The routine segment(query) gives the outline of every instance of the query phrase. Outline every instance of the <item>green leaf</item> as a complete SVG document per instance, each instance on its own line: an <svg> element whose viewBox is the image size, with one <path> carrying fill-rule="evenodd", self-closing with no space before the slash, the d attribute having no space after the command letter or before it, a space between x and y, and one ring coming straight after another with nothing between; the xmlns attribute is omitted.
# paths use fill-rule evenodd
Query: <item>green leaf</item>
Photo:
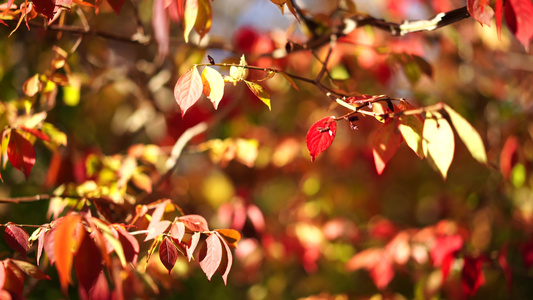
<svg viewBox="0 0 533 300"><path fill-rule="evenodd" d="M452 124L460 138L463 142L471 154L475 159L481 163L487 163L486 151L482 140L479 134L468 121L447 105L444 105L444 109L448 114L450 118Z"/></svg>
<svg viewBox="0 0 533 300"><path fill-rule="evenodd" d="M268 106L269 110L271 110L270 97L270 95L266 92L262 86L256 83L249 81L244 80L250 90L264 103Z"/></svg>
<svg viewBox="0 0 533 300"><path fill-rule="evenodd" d="M447 173L453 159L455 145L453 131L449 123L445 120L439 112L428 112L424 123L423 134L423 146L424 154L428 160L441 174L444 179L446 179Z"/></svg>

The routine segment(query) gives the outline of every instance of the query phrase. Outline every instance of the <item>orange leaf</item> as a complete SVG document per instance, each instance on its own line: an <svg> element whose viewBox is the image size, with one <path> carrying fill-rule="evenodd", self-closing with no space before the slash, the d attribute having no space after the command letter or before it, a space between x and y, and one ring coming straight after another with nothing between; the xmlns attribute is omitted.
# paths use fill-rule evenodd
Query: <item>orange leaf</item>
<svg viewBox="0 0 533 300"><path fill-rule="evenodd" d="M10 162L13 166L23 172L27 181L33 167L35 163L35 151L32 144L25 138L16 131L12 129L7 150L7 155Z"/></svg>
<svg viewBox="0 0 533 300"><path fill-rule="evenodd" d="M374 138L373 147L373 154L375 162L376 169L378 174L382 174L383 171L386 165L394 155L398 149L400 145L403 140L402 136L397 128L398 120L389 118L385 122L377 132Z"/></svg>
<svg viewBox="0 0 533 300"><path fill-rule="evenodd" d="M216 229L216 230L220 235L220 236L224 238L226 242L234 248L236 248L237 244L237 243L241 238L241 234L237 231L233 229Z"/></svg>
<svg viewBox="0 0 533 300"><path fill-rule="evenodd" d="M80 222L81 218L77 215L70 214L62 218L60 223L56 226L54 236L54 253L56 269L57 269L62 290L65 295L67 295L68 285L72 280L71 275L71 271L74 253L78 244L75 234L76 228Z"/></svg>

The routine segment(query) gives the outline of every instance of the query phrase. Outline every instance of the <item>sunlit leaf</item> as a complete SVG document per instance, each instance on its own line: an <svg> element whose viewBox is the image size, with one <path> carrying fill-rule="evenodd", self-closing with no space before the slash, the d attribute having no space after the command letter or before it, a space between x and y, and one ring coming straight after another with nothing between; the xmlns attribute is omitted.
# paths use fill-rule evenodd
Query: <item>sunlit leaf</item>
<svg viewBox="0 0 533 300"><path fill-rule="evenodd" d="M415 116L400 116L399 119L398 129L399 129L401 133L403 138L408 146L422 159L424 158L424 153L422 145L423 137L422 139L423 129L423 123Z"/></svg>
<svg viewBox="0 0 533 300"><path fill-rule="evenodd" d="M226 255L222 257L222 261L219 267L219 272L221 272L224 283L227 285L227 279L232 266L233 261L233 257L231 251L231 250L226 239L221 236L220 232L216 232L215 234L219 237L221 241L224 246L224 251Z"/></svg>
<svg viewBox="0 0 533 300"><path fill-rule="evenodd" d="M27 275L33 278L41 280L51 280L51 278L36 266L28 262L20 260L12 259L8 260L15 265L22 271Z"/></svg>
<svg viewBox="0 0 533 300"><path fill-rule="evenodd" d="M186 0L185 2L184 13L183 23L184 35L184 39L187 44L188 42L190 33L194 27L198 14L199 7L198 6L198 1L200 0Z"/></svg>
<svg viewBox="0 0 533 300"><path fill-rule="evenodd" d="M54 230L54 244L53 251L55 259L55 265L58 272L61 288L64 294L67 294L68 286L72 282L71 273L74 253L77 251L78 242L75 233L77 227L81 220L80 216L72 214L69 214L61 219L61 221Z"/></svg>
<svg viewBox="0 0 533 300"><path fill-rule="evenodd" d="M197 102L201 96L203 90L203 86L201 77L198 73L196 66L195 66L182 75L179 79L175 86L174 91L174 95L175 99L180 107L183 116L189 108Z"/></svg>
<svg viewBox="0 0 533 300"><path fill-rule="evenodd" d="M299 91L299 89L295 82L288 74L284 72L280 72L280 73L291 86L298 91Z"/></svg>
<svg viewBox="0 0 533 300"><path fill-rule="evenodd" d="M337 126L334 117L327 117L318 121L311 126L307 133L306 140L307 147L309 151L311 156L311 160L314 161L318 155L327 149L332 143L335 137L336 133Z"/></svg>
<svg viewBox="0 0 533 300"><path fill-rule="evenodd" d="M35 151L32 144L15 130L12 130L7 149L7 155L10 163L16 168L20 170L24 173L27 181L31 171L35 163Z"/></svg>
<svg viewBox="0 0 533 300"><path fill-rule="evenodd" d="M176 262L178 255L178 251L175 245L166 236L162 241L159 247L159 256L160 260L165 267L168 271L170 275L170 273Z"/></svg>
<svg viewBox="0 0 533 300"><path fill-rule="evenodd" d="M271 111L270 96L265 90L262 86L254 82L244 80L249 89L264 103L266 104L269 109Z"/></svg>
<svg viewBox="0 0 533 300"><path fill-rule="evenodd" d="M398 149L400 145L403 140L402 136L397 128L398 120L389 118L384 123L375 134L373 144L373 153L376 170L378 174L382 174L383 171L386 165L394 155Z"/></svg>
<svg viewBox="0 0 533 300"><path fill-rule="evenodd" d="M116 228L118 235L118 239L121 243L126 261L134 265L135 266L137 262L138 254L139 256L140 247L139 243L135 237L125 230L117 226L119 228Z"/></svg>
<svg viewBox="0 0 533 300"><path fill-rule="evenodd" d="M191 261L194 252L197 246L200 239L201 233L199 232L195 232L192 236L190 243L191 244L187 246L186 250L187 256L189 261Z"/></svg>
<svg viewBox="0 0 533 300"><path fill-rule="evenodd" d="M198 11L196 20L194 26L194 28L199 35L201 40L210 30L212 23L212 15L211 0L198 0Z"/></svg>
<svg viewBox="0 0 533 300"><path fill-rule="evenodd" d="M79 287L80 290L81 288L87 295L94 286L99 275L103 270L102 257L101 252L89 234L85 233L76 253L74 260L74 266Z"/></svg>
<svg viewBox="0 0 533 300"><path fill-rule="evenodd" d="M453 131L449 123L440 114L435 112L436 113L428 113L424 122L423 135L423 148L425 157L434 165L441 174L444 179L446 179L448 170L453 159L455 147Z"/></svg>
<svg viewBox="0 0 533 300"><path fill-rule="evenodd" d="M447 105L444 105L444 107L449 116L452 123L456 131L460 138L466 146L470 153L475 159L481 163L487 163L486 151L482 140L480 136L476 130L472 126L469 122Z"/></svg>
<svg viewBox="0 0 533 300"><path fill-rule="evenodd" d="M467 8L470 15L476 20L482 24L489 26L494 13L493 9L489 5L488 0L467 0Z"/></svg>
<svg viewBox="0 0 533 300"><path fill-rule="evenodd" d="M505 1L504 12L506 21L509 29L515 36L521 44L525 47L526 51L529 51L529 46L530 42L533 37L533 18L530 17L533 15L533 3L529 0L511 0Z"/></svg>
<svg viewBox="0 0 533 300"><path fill-rule="evenodd" d="M180 242L181 242L184 236L185 232L185 227L183 223L178 221L173 223L170 230L170 234L172 237Z"/></svg>
<svg viewBox="0 0 533 300"><path fill-rule="evenodd" d="M224 92L224 80L221 74L213 68L206 66L202 72L201 77L203 84L203 91L204 95L210 99L215 109L217 109L219 104L222 99Z"/></svg>
<svg viewBox="0 0 533 300"><path fill-rule="evenodd" d="M204 217L203 217L199 215L184 215L186 216L179 217L179 221L183 222L183 223L189 230L194 231L202 232L203 231L209 231L208 224Z"/></svg>
<svg viewBox="0 0 533 300"><path fill-rule="evenodd" d="M209 281L217 270L222 260L223 252L221 242L219 238L216 234L210 234L207 238L200 252L199 257L200 262L199 263L201 268L206 275Z"/></svg>
<svg viewBox="0 0 533 300"><path fill-rule="evenodd" d="M238 67L241 66L247 66L247 63L244 55L242 55L240 59L239 65L240 66L232 66L230 67L229 76L225 76L225 81L232 82L235 84L247 78L249 72L247 68L242 67Z"/></svg>
<svg viewBox="0 0 533 300"><path fill-rule="evenodd" d="M238 242L241 238L241 234L237 231L233 229L217 229L216 231L220 236L224 238L226 242L234 248L236 248Z"/></svg>

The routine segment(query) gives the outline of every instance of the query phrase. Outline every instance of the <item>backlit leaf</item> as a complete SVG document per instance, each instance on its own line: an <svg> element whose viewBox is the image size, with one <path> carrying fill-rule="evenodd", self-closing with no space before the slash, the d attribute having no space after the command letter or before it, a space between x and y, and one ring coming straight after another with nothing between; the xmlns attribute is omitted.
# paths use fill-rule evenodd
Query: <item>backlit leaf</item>
<svg viewBox="0 0 533 300"><path fill-rule="evenodd" d="M178 221L178 222L173 223L170 230L170 234L172 237L172 238L176 239L180 242L181 242L185 233L185 227L183 223Z"/></svg>
<svg viewBox="0 0 533 300"><path fill-rule="evenodd" d="M186 112L186 111L198 101L201 96L203 90L203 86L201 77L198 73L196 66L195 66L182 75L179 79L175 86L174 91L174 96L182 112L182 117Z"/></svg>
<svg viewBox="0 0 533 300"><path fill-rule="evenodd" d="M200 266L206 275L209 281L217 270L222 260L222 256L223 254L221 242L219 238L216 234L210 234L207 238L200 252L199 261Z"/></svg>
<svg viewBox="0 0 533 300"><path fill-rule="evenodd" d="M270 110L271 110L270 97L270 95L266 92L262 86L254 82L249 81L245 80L245 82L248 87L262 102L266 104L269 109Z"/></svg>
<svg viewBox="0 0 533 300"><path fill-rule="evenodd" d="M184 215L186 216L179 217L179 221L183 222L183 223L189 230L194 231L200 232L205 231L209 231L208 224L204 217L203 217L199 215Z"/></svg>
<svg viewBox="0 0 533 300"><path fill-rule="evenodd" d="M154 33L155 39L158 45L158 54L162 57L168 56L170 43L169 41L170 37L169 38L170 31L169 22L169 18L167 13L165 9L165 0L155 0L153 5L152 14L152 25Z"/></svg>
<svg viewBox="0 0 533 300"><path fill-rule="evenodd" d="M186 0L185 2L184 13L183 23L184 35L184 39L187 44L188 42L190 33L194 27L198 14L198 1L200 0Z"/></svg>
<svg viewBox="0 0 533 300"><path fill-rule="evenodd" d="M306 140L307 147L309 151L311 156L311 160L314 161L318 155L327 149L332 143L335 137L336 133L337 126L334 117L327 117L318 121L311 126L307 133Z"/></svg>
<svg viewBox="0 0 533 300"><path fill-rule="evenodd" d="M525 48L528 52L530 42L533 37L533 18L531 17L533 14L533 4L531 0L510 0L505 2L504 11L506 20L508 27L518 40Z"/></svg>
<svg viewBox="0 0 533 300"><path fill-rule="evenodd" d="M398 149L403 139L402 136L397 128L398 119L394 118L394 119L388 118L375 134L373 144L373 153L376 170L378 174L382 174L383 171L386 165L394 155Z"/></svg>
<svg viewBox="0 0 533 300"><path fill-rule="evenodd" d="M291 86L298 91L299 91L299 89L295 82L288 74L284 72L280 72L280 73Z"/></svg>
<svg viewBox="0 0 533 300"><path fill-rule="evenodd" d="M194 25L194 28L199 35L201 40L210 30L212 25L212 15L211 0L198 0L198 11L196 21Z"/></svg>
<svg viewBox="0 0 533 300"><path fill-rule="evenodd" d="M243 80L247 78L249 72L247 68L242 67L238 67L241 66L247 66L247 63L244 55L242 55L240 59L239 65L240 66L232 66L230 67L229 76L225 76L225 81L232 82L234 83L234 85L238 82Z"/></svg>
<svg viewBox="0 0 533 300"><path fill-rule="evenodd" d="M407 145L422 159L424 158L424 153L422 145L423 123L415 116L404 115L399 117L399 121L398 128L400 131L404 140L405 140Z"/></svg>
<svg viewBox="0 0 533 300"><path fill-rule="evenodd" d="M192 236L190 243L191 244L187 246L186 250L187 256L189 261L191 261L194 252L197 246L200 239L201 233L199 232L195 232Z"/></svg>
<svg viewBox="0 0 533 300"><path fill-rule="evenodd" d="M147 241L152 239L160 235L166 231L171 222L167 220L164 220L159 222L155 225L148 228L148 233L144 241Z"/></svg>
<svg viewBox="0 0 533 300"><path fill-rule="evenodd" d="M519 143L517 137L513 136L509 136L505 142L500 154L500 169L502 174L505 179L509 179L512 171L517 161L518 154L517 151L519 148Z"/></svg>
<svg viewBox="0 0 533 300"><path fill-rule="evenodd" d="M34 128L29 128L21 126L20 129L31 134L40 139L44 141L48 141L50 140L48 136L45 133L38 129Z"/></svg>
<svg viewBox="0 0 533 300"><path fill-rule="evenodd" d="M472 126L469 122L447 105L444 105L444 107L449 116L452 123L456 131L460 138L466 146L469 151L474 158L481 163L486 163L487 161L486 153L484 145L482 140L480 136L476 130Z"/></svg>
<svg viewBox="0 0 533 300"><path fill-rule="evenodd" d="M232 266L233 261L233 257L231 251L231 250L226 239L222 237L221 233L219 232L214 233L219 237L221 241L224 246L224 251L226 255L225 260L223 256L223 258L219 268L219 270L223 270L222 277L224 281L225 285L227 285L227 279Z"/></svg>
<svg viewBox="0 0 533 300"><path fill-rule="evenodd" d="M55 265L58 272L61 288L64 294L67 295L68 285L72 280L71 275L71 271L73 260L73 256L77 247L77 240L75 234L76 228L82 219L77 215L71 214L62 218L61 221L54 230L54 246L53 251L55 259Z"/></svg>
<svg viewBox="0 0 533 300"><path fill-rule="evenodd" d="M25 259L27 253L29 236L27 232L19 226L8 224L5 229L4 237L8 245L14 250L22 254Z"/></svg>
<svg viewBox="0 0 533 300"><path fill-rule="evenodd" d="M482 24L489 26L494 13L493 9L489 5L488 0L467 0L467 7L468 11L473 18Z"/></svg>
<svg viewBox="0 0 533 300"><path fill-rule="evenodd" d="M433 112L435 113L428 113L424 122L423 135L423 146L424 154L431 164L436 167L444 179L446 179L447 173L453 159L455 147L453 131L449 123L439 114L439 113Z"/></svg>
<svg viewBox="0 0 533 300"><path fill-rule="evenodd" d="M178 256L178 251L175 245L166 236L162 241L159 247L159 256L160 260L167 270L168 270L169 274L174 266Z"/></svg>
<svg viewBox="0 0 533 300"><path fill-rule="evenodd" d="M7 150L7 155L10 162L13 166L23 172L27 181L33 167L35 163L35 151L32 144L15 130L12 129Z"/></svg>
<svg viewBox="0 0 533 300"><path fill-rule="evenodd" d="M464 262L463 269L461 273L461 284L463 292L466 296L473 296L477 291L485 282L485 278L482 269L483 258L481 257L473 258L475 257L466 256L463 258Z"/></svg>
<svg viewBox="0 0 533 300"><path fill-rule="evenodd" d="M221 74L216 70L210 67L206 66L202 72L201 77L203 84L203 91L204 95L209 98L213 105L216 110L219 104L222 99L224 92L224 80Z"/></svg>
<svg viewBox="0 0 533 300"><path fill-rule="evenodd" d="M234 248L236 248L237 244L237 243L241 238L241 234L237 231L233 229L217 229L216 232L222 237L223 237L226 242Z"/></svg>
<svg viewBox="0 0 533 300"><path fill-rule="evenodd" d="M94 287L99 275L103 270L102 257L101 252L89 234L85 233L76 253L74 260L74 265L76 276L78 280L79 287L84 293L88 294L93 287Z"/></svg>

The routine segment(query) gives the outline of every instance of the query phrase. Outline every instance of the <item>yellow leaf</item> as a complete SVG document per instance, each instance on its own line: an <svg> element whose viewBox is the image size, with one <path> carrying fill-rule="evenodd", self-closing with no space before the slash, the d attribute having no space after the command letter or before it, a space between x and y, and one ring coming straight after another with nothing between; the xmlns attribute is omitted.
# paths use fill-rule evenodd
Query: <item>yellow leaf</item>
<svg viewBox="0 0 533 300"><path fill-rule="evenodd" d="M201 77L203 84L203 92L211 101L215 109L216 110L223 96L224 90L224 80L221 74L213 68L206 66L202 72Z"/></svg>
<svg viewBox="0 0 533 300"><path fill-rule="evenodd" d="M258 141L254 139L237 139L235 143L236 143L236 160L245 165L249 167L253 167L258 155Z"/></svg>
<svg viewBox="0 0 533 300"><path fill-rule="evenodd" d="M424 158L424 153L422 145L422 141L423 125L421 121L415 116L400 116L398 129L399 129L407 145L422 159Z"/></svg>
<svg viewBox="0 0 533 300"><path fill-rule="evenodd" d="M199 0L198 5L198 11L196 20L194 25L195 31L199 34L201 39L209 32L212 25L212 10L210 0Z"/></svg>
<svg viewBox="0 0 533 300"><path fill-rule="evenodd" d="M444 105L444 109L448 114L450 118L452 124L460 138L466 146L469 151L474 158L481 163L486 163L487 161L486 153L484 145L482 139L478 133L466 119L465 119L450 107L448 105Z"/></svg>
<svg viewBox="0 0 533 300"><path fill-rule="evenodd" d="M271 110L270 97L270 95L266 92L262 86L256 83L249 81L244 80L250 90L264 103L268 106L269 110Z"/></svg>
<svg viewBox="0 0 533 300"><path fill-rule="evenodd" d="M287 81L290 85L298 91L299 91L299 89L295 82L289 75L284 72L280 72L280 73Z"/></svg>
<svg viewBox="0 0 533 300"><path fill-rule="evenodd" d="M236 82L241 81L247 78L248 74L248 69L243 67L231 66L230 69L229 73L230 81L235 83ZM242 55L239 64L241 66L247 66L247 63L244 55Z"/></svg>
<svg viewBox="0 0 533 300"><path fill-rule="evenodd" d="M187 44L188 42L189 35L195 25L198 15L199 8L198 5L198 0L186 0L184 11L183 25L184 31L184 39Z"/></svg>
<svg viewBox="0 0 533 300"><path fill-rule="evenodd" d="M428 112L424 123L423 134L423 146L424 154L427 158L429 162L439 170L443 178L446 179L447 173L453 159L455 145L453 131L449 123L445 120L439 112Z"/></svg>

